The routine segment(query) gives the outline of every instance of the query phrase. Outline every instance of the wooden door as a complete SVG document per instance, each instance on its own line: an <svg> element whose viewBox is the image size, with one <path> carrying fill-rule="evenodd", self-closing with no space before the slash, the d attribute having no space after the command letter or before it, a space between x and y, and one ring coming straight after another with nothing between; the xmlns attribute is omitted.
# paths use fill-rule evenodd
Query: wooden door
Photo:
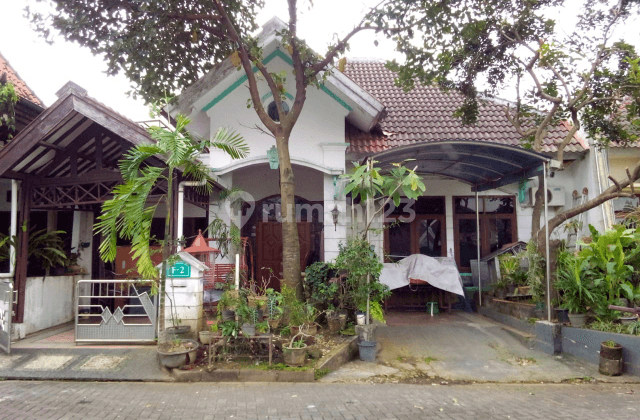
<svg viewBox="0 0 640 420"><path fill-rule="evenodd" d="M265 279L270 279L268 286L280 291L280 281L283 271L283 255L282 226L280 222L259 222L257 229L257 251L256 280L260 283ZM310 251L311 239L311 223L305 222L298 222L298 232L300 244L300 259L302 271L306 268L306 261Z"/></svg>

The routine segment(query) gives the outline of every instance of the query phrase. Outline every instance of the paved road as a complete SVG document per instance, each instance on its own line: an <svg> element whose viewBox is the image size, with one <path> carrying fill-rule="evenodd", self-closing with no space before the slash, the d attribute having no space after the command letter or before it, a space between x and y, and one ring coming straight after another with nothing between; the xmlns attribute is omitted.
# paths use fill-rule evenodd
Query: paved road
<svg viewBox="0 0 640 420"><path fill-rule="evenodd" d="M300 420L339 419L346 420L407 419L640 419L640 386L635 384L567 384L535 385L487 384L447 386L390 384L376 385L354 384L279 384L272 383L234 384L217 384L123 383L3 381L0 385L0 419L168 419L211 420L224 419L296 419Z"/></svg>

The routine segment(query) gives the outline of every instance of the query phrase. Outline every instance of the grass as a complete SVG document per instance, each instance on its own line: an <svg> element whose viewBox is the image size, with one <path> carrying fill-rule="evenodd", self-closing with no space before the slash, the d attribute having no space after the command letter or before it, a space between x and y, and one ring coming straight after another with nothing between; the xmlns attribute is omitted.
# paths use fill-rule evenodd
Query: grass
<svg viewBox="0 0 640 420"><path fill-rule="evenodd" d="M318 380L328 374L331 371L327 368L321 368L323 369L319 369L315 370L314 375L314 379L317 380Z"/></svg>
<svg viewBox="0 0 640 420"><path fill-rule="evenodd" d="M438 359L433 357L427 357L425 358L424 359L424 363L429 364L432 362L437 361L438 361Z"/></svg>
<svg viewBox="0 0 640 420"><path fill-rule="evenodd" d="M527 322L532 325L536 323L539 319L540 318L531 317L533 318L529 318L528 317Z"/></svg>
<svg viewBox="0 0 640 420"><path fill-rule="evenodd" d="M310 366L294 367L288 366L283 363L272 364L270 367L267 363L262 362L256 365L252 365L246 366L249 368L268 371L268 370L285 371L305 371L309 370L313 368L313 366L309 365Z"/></svg>
<svg viewBox="0 0 640 420"><path fill-rule="evenodd" d="M516 362L521 365L524 366L537 363L536 359L532 357L516 357Z"/></svg>
<svg viewBox="0 0 640 420"><path fill-rule="evenodd" d="M350 336L355 336L356 334L355 330L355 326L351 326L341 331L340 332L341 335Z"/></svg>

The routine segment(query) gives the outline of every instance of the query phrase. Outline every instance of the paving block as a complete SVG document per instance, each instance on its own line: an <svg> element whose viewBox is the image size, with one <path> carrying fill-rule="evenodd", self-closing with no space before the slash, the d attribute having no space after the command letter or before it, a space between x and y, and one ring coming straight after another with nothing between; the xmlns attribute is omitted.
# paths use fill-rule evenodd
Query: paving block
<svg viewBox="0 0 640 420"><path fill-rule="evenodd" d="M75 357L68 355L41 355L27 363L17 370L44 370L48 371L61 369L71 361Z"/></svg>

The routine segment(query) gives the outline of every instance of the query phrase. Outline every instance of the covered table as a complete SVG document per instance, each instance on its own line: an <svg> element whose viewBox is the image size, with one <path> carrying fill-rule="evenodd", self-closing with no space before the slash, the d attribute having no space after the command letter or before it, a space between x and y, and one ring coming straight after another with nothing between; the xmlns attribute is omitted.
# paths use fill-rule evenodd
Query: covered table
<svg viewBox="0 0 640 420"><path fill-rule="evenodd" d="M421 301L427 295L433 296L437 292L440 306L445 307L450 311L451 307L451 293L464 297L464 291L461 277L453 259L446 257L439 257L435 258L420 254L413 254L395 263L384 263L379 282L386 285L392 290L396 290L396 295L391 300L390 306L397 306L398 302L403 302L402 307L419 307L424 308L426 303ZM448 305L444 305L444 292L450 292L446 294ZM384 305L389 306L388 300ZM404 299L400 296L404 293Z"/></svg>

